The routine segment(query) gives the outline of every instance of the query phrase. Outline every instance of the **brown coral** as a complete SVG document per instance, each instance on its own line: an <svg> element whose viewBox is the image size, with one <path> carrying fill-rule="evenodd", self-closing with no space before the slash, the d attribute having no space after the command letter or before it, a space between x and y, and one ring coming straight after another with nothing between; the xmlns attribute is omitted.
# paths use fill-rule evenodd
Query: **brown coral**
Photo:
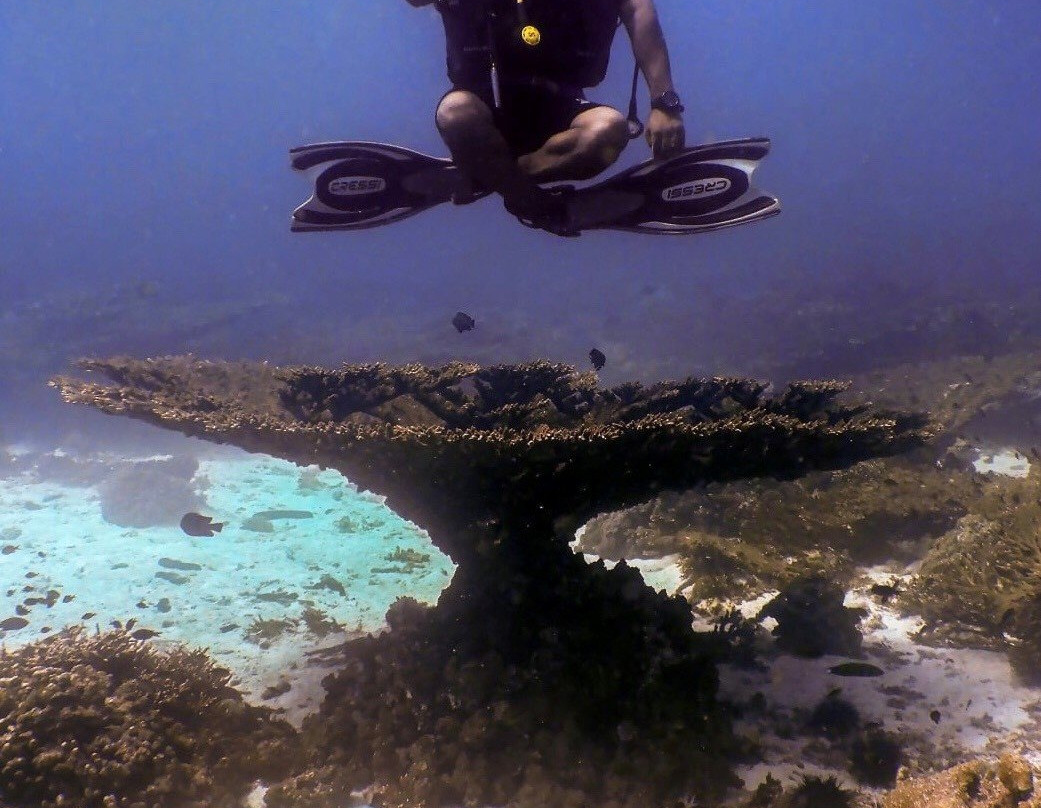
<svg viewBox="0 0 1041 808"><path fill-rule="evenodd" d="M883 798L883 808L978 808L1041 808L1041 795L1034 793L1032 769L1025 759L1006 755L997 763L979 760L961 764L939 773L901 782Z"/></svg>
<svg viewBox="0 0 1041 808"><path fill-rule="evenodd" d="M284 776L290 759L292 728L272 718L271 711L246 705L240 693L228 687L229 672L213 665L203 652L178 649L163 652L120 631L91 635L77 627L13 651L0 651L0 803L13 808L55 808L74 804L80 808L132 808L145 805L236 806L257 777Z"/></svg>
<svg viewBox="0 0 1041 808"><path fill-rule="evenodd" d="M897 452L916 444L929 434L923 418L839 401L843 384L803 381L770 400L762 383L733 379L689 379L636 389L598 390L594 375L547 362L485 368L459 363L443 367L363 365L332 370L208 362L185 358L140 361L128 359L81 362L83 369L104 373L118 385L106 386L65 378L54 380L65 400L139 418L190 434L274 454L291 460L333 466L364 487L386 494L390 507L429 530L435 542L461 564L481 540L469 528L538 509L552 519L565 517L576 526L598 512L632 504L663 488L770 473L792 475L811 468L843 466L872 455Z"/></svg>
<svg viewBox="0 0 1041 808"><path fill-rule="evenodd" d="M924 418L840 400L843 384L802 382L771 399L759 382L716 378L599 390L594 375L542 361L519 366L347 366L334 370L172 360L83 362L117 383L109 387L65 378L54 380L64 399L299 462L335 467L361 486L386 495L389 507L429 530L433 541L460 565L434 610L401 601L387 615L391 631L347 644L343 669L326 681L327 699L306 732L317 744L314 772L280 792L288 802L374 784L382 805L415 807L454 804L653 806L690 795L714 797L727 787L734 744L726 712L716 703L715 639L695 636L687 602L651 592L634 569L586 564L565 545L577 526L597 512L634 503L663 488L770 473L792 476L812 467L836 467L917 445L930 434Z"/></svg>

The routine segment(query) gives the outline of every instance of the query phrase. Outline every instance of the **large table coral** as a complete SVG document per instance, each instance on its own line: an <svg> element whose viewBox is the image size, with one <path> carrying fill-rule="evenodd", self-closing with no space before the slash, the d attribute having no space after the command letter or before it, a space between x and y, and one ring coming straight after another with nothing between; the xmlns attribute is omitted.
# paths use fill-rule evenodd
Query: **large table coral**
<svg viewBox="0 0 1041 808"><path fill-rule="evenodd" d="M683 488L702 481L772 474L791 475L811 468L843 466L866 457L897 452L917 443L926 433L923 418L838 401L844 385L833 382L792 383L780 396L766 397L766 386L755 381L719 378L666 382L646 388L633 382L608 390L598 389L595 375L550 362L482 368L461 362L442 367L363 365L330 370L311 367L283 368L173 358L143 361L128 359L81 362L83 369L107 374L114 386L61 378L55 381L66 401L89 404L105 412L128 415L188 434L294 460L336 468L360 485L386 495L393 510L427 528L435 543L461 564L507 523L512 529L565 517L575 525L599 512L642 500L661 488Z"/></svg>
<svg viewBox="0 0 1041 808"><path fill-rule="evenodd" d="M459 363L442 367L365 365L331 370L171 359L83 361L84 370L104 373L114 385L63 378L54 381L66 400L302 463L334 467L360 485L385 495L390 508L428 529L433 539L460 567L433 610L403 601L387 615L392 631L348 645L343 670L327 682L328 698L310 728L316 770L271 795L281 805L320 805L334 772L342 789L376 784L379 805L546 804L658 805L691 793L707 795L727 787L728 757L736 751L726 716L717 703L711 645L693 632L687 602L650 591L632 568L586 564L566 546L576 527L597 513L642 501L658 491L707 481L763 475L793 476L811 468L832 468L915 446L930 435L923 416L884 411L840 398L845 386L835 382L796 383L772 398L759 382L722 378L598 389L595 376L547 362L485 368Z"/></svg>

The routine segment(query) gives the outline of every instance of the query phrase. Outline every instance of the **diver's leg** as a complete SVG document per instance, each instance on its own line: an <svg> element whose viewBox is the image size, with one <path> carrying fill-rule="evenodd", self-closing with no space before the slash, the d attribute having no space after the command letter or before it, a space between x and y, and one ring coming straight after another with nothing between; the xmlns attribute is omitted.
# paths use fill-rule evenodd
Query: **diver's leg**
<svg viewBox="0 0 1041 808"><path fill-rule="evenodd" d="M570 128L551 137L535 152L521 156L517 162L521 170L536 183L553 182L563 180L580 180L592 178L614 163L628 142L629 138L627 121L618 110L606 106L596 106L581 112L572 120Z"/></svg>
<svg viewBox="0 0 1041 808"><path fill-rule="evenodd" d="M546 193L519 167L504 137L497 127L491 109L477 94L466 90L454 90L445 95L437 108L436 117L437 126L457 165L481 187L497 192L503 196L509 210L518 215L537 212L545 200Z"/></svg>

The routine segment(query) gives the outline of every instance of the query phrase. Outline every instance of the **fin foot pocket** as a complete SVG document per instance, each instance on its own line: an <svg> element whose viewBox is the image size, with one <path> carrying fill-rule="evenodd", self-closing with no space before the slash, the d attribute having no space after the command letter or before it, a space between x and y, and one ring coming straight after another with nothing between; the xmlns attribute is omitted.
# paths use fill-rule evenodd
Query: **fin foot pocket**
<svg viewBox="0 0 1041 808"><path fill-rule="evenodd" d="M568 203L576 194L575 187L568 185L560 185L550 188L541 189L541 194L533 201L504 200L504 208L528 228L543 230L564 238L574 238L581 235L581 230L573 219Z"/></svg>

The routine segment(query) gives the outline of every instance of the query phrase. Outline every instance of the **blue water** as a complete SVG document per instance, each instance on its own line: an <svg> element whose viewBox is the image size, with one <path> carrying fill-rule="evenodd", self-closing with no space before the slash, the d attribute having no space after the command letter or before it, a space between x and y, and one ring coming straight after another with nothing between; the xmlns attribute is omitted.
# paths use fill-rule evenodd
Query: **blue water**
<svg viewBox="0 0 1041 808"><path fill-rule="evenodd" d="M346 235L291 235L287 215L306 195L306 183L288 169L287 148L326 139L380 139L443 155L431 110L446 87L440 22L432 8L414 9L405 3L129 3L102 3L0 3L0 309L52 304L80 292L103 297L115 288L154 282L157 293L134 304L162 318L173 301L212 306L243 297L265 305L263 318L231 334L158 340L140 323L126 329L123 349L262 357L295 361L442 359L469 352L483 361L508 361L540 355L582 363L591 344L610 344L607 380L666 372L746 370L738 356L719 369L714 346L689 338L691 325L708 334L720 305L796 289L804 296L821 287L862 296L887 278L922 288L1004 287L1032 283L1041 242L1035 223L1041 216L1041 122L1037 65L1041 63L1041 6L1024 0L964 0L943 4L830 0L790 3L659 0L677 86L686 101L689 142L767 134L775 149L759 172L759 184L783 198L784 214L768 223L692 239L658 239L599 233L568 243L516 227L494 200L461 211L445 208L390 228ZM590 95L623 106L631 64L625 34L619 34L609 80ZM484 326L468 344L452 340L445 319L460 308L473 312ZM111 350L84 327L69 351ZM641 296L655 293L668 299L667 311L641 316ZM637 140L623 156L623 164L645 159L647 147ZM765 327L763 340L785 340Z"/></svg>

